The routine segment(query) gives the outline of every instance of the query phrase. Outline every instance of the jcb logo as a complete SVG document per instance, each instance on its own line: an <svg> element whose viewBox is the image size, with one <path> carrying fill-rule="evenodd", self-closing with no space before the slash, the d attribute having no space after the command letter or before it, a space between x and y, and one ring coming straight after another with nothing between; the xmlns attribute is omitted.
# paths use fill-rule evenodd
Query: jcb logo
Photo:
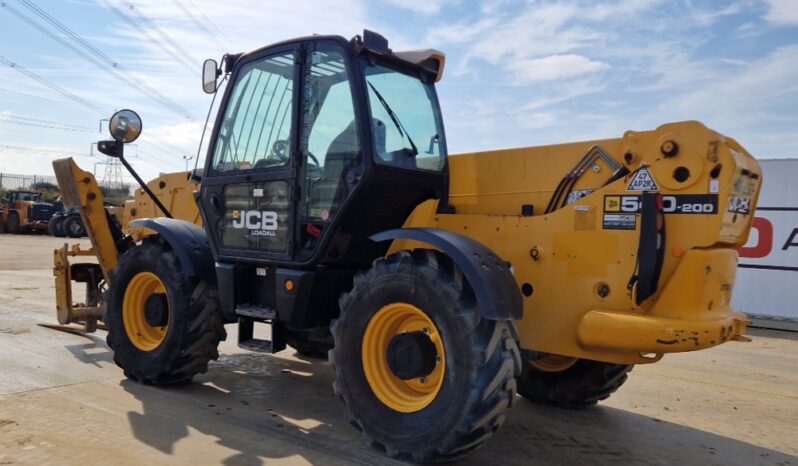
<svg viewBox="0 0 798 466"><path fill-rule="evenodd" d="M620 196L605 196L605 206L604 208L605 212L620 212Z"/></svg>
<svg viewBox="0 0 798 466"><path fill-rule="evenodd" d="M635 213L639 212L641 204L640 197L632 195L630 196L605 196L605 206L604 208L605 212L614 212Z"/></svg>
<svg viewBox="0 0 798 466"><path fill-rule="evenodd" d="M277 212L271 211L264 211L249 210L245 211L232 211L233 220L232 227L239 229L245 228L249 230L256 230L275 231L278 227L278 216Z"/></svg>

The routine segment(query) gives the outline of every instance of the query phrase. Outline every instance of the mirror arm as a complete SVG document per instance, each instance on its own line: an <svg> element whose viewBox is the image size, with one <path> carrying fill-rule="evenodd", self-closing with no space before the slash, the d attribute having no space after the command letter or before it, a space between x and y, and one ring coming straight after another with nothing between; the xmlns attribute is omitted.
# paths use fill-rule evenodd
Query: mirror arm
<svg viewBox="0 0 798 466"><path fill-rule="evenodd" d="M140 186L168 218L173 218L172 214L169 211L151 190L127 161L124 157L124 144L117 141L112 140L108 141L101 141L97 143L98 151L110 157L118 158L123 165L134 178Z"/></svg>

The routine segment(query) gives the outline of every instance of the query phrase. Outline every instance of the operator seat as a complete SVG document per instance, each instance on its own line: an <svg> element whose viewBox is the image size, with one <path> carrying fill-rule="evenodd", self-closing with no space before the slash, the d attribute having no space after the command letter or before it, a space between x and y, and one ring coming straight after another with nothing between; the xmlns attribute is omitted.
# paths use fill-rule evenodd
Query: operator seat
<svg viewBox="0 0 798 466"><path fill-rule="evenodd" d="M334 212L331 211L340 205L340 201L344 198L347 192L345 187L344 180L347 171L358 164L361 152L356 121L354 119L339 135L335 137L328 148L323 164L323 172L322 176L315 185L311 193L311 205L313 210L327 210L331 219ZM376 146L385 148L385 136L384 125L379 125L378 127Z"/></svg>

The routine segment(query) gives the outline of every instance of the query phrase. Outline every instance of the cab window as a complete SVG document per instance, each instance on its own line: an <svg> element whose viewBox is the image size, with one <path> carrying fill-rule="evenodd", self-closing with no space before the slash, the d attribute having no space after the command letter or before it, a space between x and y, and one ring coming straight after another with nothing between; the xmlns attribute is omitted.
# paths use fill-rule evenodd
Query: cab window
<svg viewBox="0 0 798 466"><path fill-rule="evenodd" d="M377 65L368 67L366 71L367 90L372 119L372 132L375 145L375 162L405 168L440 171L444 166L446 154L440 142L443 134L439 109L432 85L423 83L418 77L398 72L386 67Z"/></svg>
<svg viewBox="0 0 798 466"><path fill-rule="evenodd" d="M308 53L304 79L303 126L301 137L306 166L305 183L304 215L308 222L323 224L331 220L348 193L345 178L359 164L361 155L359 138L350 83L343 54L337 47L320 45L317 50Z"/></svg>
<svg viewBox="0 0 798 466"><path fill-rule="evenodd" d="M234 174L231 172L266 169L273 167L284 167L289 163L293 101L294 53L286 53L280 55L263 58L244 65L238 74L221 125L215 148L212 168L215 173Z"/></svg>

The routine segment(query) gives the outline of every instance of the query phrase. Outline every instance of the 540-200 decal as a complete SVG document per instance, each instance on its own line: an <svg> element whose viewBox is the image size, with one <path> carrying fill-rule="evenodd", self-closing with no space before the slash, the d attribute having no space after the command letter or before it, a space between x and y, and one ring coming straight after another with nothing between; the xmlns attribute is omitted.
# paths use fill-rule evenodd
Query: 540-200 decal
<svg viewBox="0 0 798 466"><path fill-rule="evenodd" d="M663 213L674 214L714 214L718 213L718 194L684 194L682 195L663 195ZM604 212L611 213L639 213L642 206L641 195L606 195L604 198Z"/></svg>

